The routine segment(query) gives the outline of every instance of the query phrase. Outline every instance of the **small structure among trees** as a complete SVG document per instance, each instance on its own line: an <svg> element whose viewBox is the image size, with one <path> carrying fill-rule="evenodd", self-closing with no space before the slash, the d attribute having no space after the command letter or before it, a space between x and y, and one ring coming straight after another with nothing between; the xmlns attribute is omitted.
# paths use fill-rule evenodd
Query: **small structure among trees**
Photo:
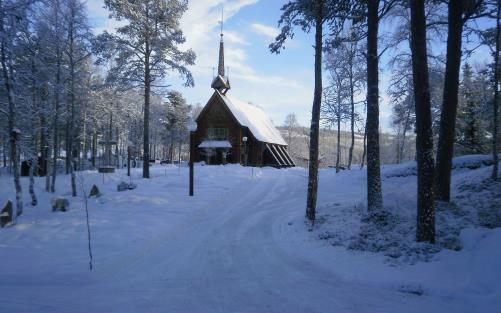
<svg viewBox="0 0 501 313"><path fill-rule="evenodd" d="M195 148L195 161L204 161L209 164L215 164L238 163L243 165L258 166L290 167L295 165L287 150L288 145L274 125L261 108L237 99L226 94L230 88L229 78L225 75L224 62L224 52L223 33L221 39L219 51L219 59L218 74L214 79L211 86L215 91L197 118L198 127L193 136Z"/></svg>

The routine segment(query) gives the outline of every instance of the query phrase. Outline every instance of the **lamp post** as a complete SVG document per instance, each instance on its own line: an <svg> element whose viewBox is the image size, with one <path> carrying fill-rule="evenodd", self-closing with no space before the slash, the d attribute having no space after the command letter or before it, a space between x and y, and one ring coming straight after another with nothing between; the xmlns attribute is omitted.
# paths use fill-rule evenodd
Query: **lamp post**
<svg viewBox="0 0 501 313"><path fill-rule="evenodd" d="M245 166L249 165L247 164L248 159L247 152L247 141L248 139L245 135L242 139L244 143L245 147L244 148L244 154L245 152L244 159L244 166Z"/></svg>
<svg viewBox="0 0 501 313"><path fill-rule="evenodd" d="M190 133L190 144L189 165L189 196L193 196L194 192L194 155L195 151L194 146L194 132L195 132L197 128L197 124L191 117L187 123L187 127Z"/></svg>
<svg viewBox="0 0 501 313"><path fill-rule="evenodd" d="M131 147L129 144L127 147L127 176L131 176L130 174L131 158Z"/></svg>

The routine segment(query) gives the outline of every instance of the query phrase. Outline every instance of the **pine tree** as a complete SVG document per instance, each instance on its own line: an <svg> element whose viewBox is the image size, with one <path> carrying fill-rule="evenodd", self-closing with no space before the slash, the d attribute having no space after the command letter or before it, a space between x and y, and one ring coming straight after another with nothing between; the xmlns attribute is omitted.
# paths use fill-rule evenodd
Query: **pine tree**
<svg viewBox="0 0 501 313"><path fill-rule="evenodd" d="M482 109L482 100L480 87L472 69L468 63L465 63L463 70L463 78L461 83L460 98L460 103L458 115L458 143L463 149L463 153L480 153L483 151L483 147L485 135L483 134L482 119L481 113Z"/></svg>
<svg viewBox="0 0 501 313"><path fill-rule="evenodd" d="M166 111L166 116L162 123L165 127L167 131L167 139L169 143L168 154L170 162L174 162L174 148L177 143L180 150L182 142L187 136L187 119L190 107L187 104L185 99L181 93L177 91L170 91L167 96L168 101Z"/></svg>
<svg viewBox="0 0 501 313"><path fill-rule="evenodd" d="M101 42L111 41L115 42L118 53L115 59L115 66L113 70L113 76L123 84L143 88L144 92L143 143L143 178L149 178L150 140L149 126L150 122L150 102L152 88L163 86L157 83L171 71L175 71L185 78L187 86L193 86L194 82L191 74L185 66L194 64L195 56L192 50L184 51L179 50L178 46L184 43L185 39L179 25L180 18L187 9L187 1L179 0L105 0L105 5L111 12L111 16L118 20L127 22L127 25L118 28L116 35L105 34L100 36Z"/></svg>

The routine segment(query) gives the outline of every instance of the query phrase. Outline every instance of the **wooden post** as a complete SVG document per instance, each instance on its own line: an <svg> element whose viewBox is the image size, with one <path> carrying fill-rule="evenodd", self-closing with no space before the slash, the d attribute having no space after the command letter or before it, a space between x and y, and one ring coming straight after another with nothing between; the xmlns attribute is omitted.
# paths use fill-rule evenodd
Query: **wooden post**
<svg viewBox="0 0 501 313"><path fill-rule="evenodd" d="M248 166L248 153L247 140L245 140L244 143L245 147L244 148L245 153L244 158L244 166Z"/></svg>
<svg viewBox="0 0 501 313"><path fill-rule="evenodd" d="M130 176L131 157L131 148L129 145L127 148L127 176Z"/></svg>
<svg viewBox="0 0 501 313"><path fill-rule="evenodd" d="M190 150L189 169L189 196L193 196L194 192L194 143L194 132L190 132Z"/></svg>

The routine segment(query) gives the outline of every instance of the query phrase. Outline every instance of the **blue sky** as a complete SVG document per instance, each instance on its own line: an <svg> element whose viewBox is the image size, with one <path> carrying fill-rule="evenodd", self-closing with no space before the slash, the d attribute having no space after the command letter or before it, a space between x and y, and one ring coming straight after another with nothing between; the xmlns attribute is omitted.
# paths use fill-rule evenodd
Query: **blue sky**
<svg viewBox="0 0 501 313"><path fill-rule="evenodd" d="M193 49L197 55L196 65L190 68L194 76L195 88L185 88L175 74L166 78L166 83L183 93L189 103L205 105L212 93L210 86L213 73L213 67L217 67L217 58L219 42L219 23L223 4L225 17L224 29L225 49L225 64L228 68L232 88L229 92L234 96L262 107L269 115L276 125L281 125L288 113L295 113L301 125L308 126L311 118L311 107L313 96L313 39L313 34L305 34L298 29L294 38L286 43L286 49L279 55L270 54L268 47L278 32L277 23L281 13L280 8L287 0L190 0L188 10L182 20L182 28L187 39L185 47ZM107 10L103 8L103 0L87 0L89 18L96 34L105 30L112 31L119 23L108 18ZM390 73L384 72L381 76L380 88L382 97L380 119L381 128L385 131L391 131L389 123L391 111L385 92ZM485 51L480 51L485 60ZM385 63L383 58L381 66L384 67Z"/></svg>

